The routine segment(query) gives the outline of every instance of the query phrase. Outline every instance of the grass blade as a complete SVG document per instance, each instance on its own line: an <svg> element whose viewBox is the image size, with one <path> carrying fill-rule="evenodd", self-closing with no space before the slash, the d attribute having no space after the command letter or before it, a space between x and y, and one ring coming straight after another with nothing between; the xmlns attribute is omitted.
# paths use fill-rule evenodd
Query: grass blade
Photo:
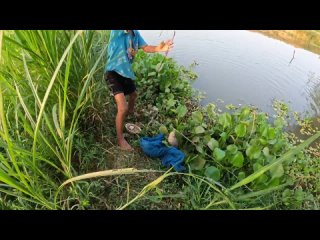
<svg viewBox="0 0 320 240"><path fill-rule="evenodd" d="M308 146L314 141L318 138L320 137L320 131L315 134L306 140L283 155L274 162L267 165L260 169L256 172L250 175L244 179L234 185L227 190L227 191L231 191L253 181L267 171L281 163L292 158L293 156Z"/></svg>
<svg viewBox="0 0 320 240"><path fill-rule="evenodd" d="M40 123L44 110L45 106L52 88L59 71L67 55L78 36L82 33L82 31L78 31L72 39L69 45L64 52L63 56L61 58L57 67L52 77L49 85L46 92L43 100L41 106L35 129L34 139L33 144L33 161L35 165L36 148L37 134L39 129Z"/></svg>
<svg viewBox="0 0 320 240"><path fill-rule="evenodd" d="M58 194L64 186L68 184L76 181L94 178L101 177L113 176L118 175L127 175L140 173L157 172L161 172L163 171L153 170L146 170L148 169L140 170L132 168L125 168L123 169L115 169L102 171L90 173L82 175L69 179L62 184L58 189L55 196L55 202L58 195Z"/></svg>

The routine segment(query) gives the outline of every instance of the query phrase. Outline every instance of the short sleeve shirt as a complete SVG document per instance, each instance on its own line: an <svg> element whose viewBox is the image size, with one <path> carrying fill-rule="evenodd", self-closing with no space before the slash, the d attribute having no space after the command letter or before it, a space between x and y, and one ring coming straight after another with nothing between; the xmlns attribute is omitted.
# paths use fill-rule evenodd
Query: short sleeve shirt
<svg viewBox="0 0 320 240"><path fill-rule="evenodd" d="M148 45L145 41L141 36L138 30L133 30L134 36L125 30L112 30L110 36L108 48L107 63L104 71L115 71L119 74L124 77L129 78L134 80L135 76L132 69L132 63L134 58L128 50L131 46L136 51L143 46Z"/></svg>

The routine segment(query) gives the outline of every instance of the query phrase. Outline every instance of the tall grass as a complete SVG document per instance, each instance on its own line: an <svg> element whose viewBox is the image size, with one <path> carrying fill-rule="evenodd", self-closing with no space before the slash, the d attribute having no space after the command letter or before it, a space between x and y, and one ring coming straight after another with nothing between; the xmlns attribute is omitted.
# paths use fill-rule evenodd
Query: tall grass
<svg viewBox="0 0 320 240"><path fill-rule="evenodd" d="M78 127L78 121L90 95L89 86L102 77L102 69L104 65L104 59L108 34L91 31L24 31L0 32L0 64L0 137L0 145L3 149L0 153L0 182L5 183L0 186L0 191L26 203L26 208L37 208L56 209L61 207L54 203L54 195L61 183L67 179L72 178L74 173L72 166L73 139ZM63 199L63 193L61 193L60 203Z"/></svg>

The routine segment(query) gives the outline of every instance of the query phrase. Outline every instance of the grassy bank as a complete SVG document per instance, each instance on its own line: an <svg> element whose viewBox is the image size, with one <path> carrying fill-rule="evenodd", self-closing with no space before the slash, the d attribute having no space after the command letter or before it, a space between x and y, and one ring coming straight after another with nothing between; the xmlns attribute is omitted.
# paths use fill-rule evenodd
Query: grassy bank
<svg viewBox="0 0 320 240"><path fill-rule="evenodd" d="M142 131L139 136L126 134L126 138L137 150L133 153L122 152L116 147L114 119L116 112L114 101L103 79L108 31L6 31L2 40L0 100L1 129L0 178L0 208L5 209L249 209L316 209L319 205L319 153L312 149L306 150L309 144L319 136L318 132L308 128L308 122L296 118L311 137L301 144L295 137L284 131L292 114L284 103L275 102L276 118L271 118L252 106L227 106L228 112L223 112L213 104L203 107L198 104L197 95L189 83L197 78L193 71L180 66L171 59L158 54L150 55L139 52L133 67L136 74L139 93L137 108L140 117L131 117L128 121L141 125ZM159 160L147 158L139 148L139 137L152 136L162 132L167 136L170 131L176 131L179 147L186 155L187 173L177 173L162 167ZM93 176L61 185L67 180L93 172Z"/></svg>

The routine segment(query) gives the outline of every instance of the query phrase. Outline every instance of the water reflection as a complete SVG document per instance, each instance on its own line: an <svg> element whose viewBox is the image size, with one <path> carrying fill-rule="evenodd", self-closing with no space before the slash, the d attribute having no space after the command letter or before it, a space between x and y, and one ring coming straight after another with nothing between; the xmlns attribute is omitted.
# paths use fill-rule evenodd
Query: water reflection
<svg viewBox="0 0 320 240"><path fill-rule="evenodd" d="M270 37L283 41L297 48L302 48L311 52L318 54L320 54L320 30L257 30L254 32L258 32Z"/></svg>
<svg viewBox="0 0 320 240"><path fill-rule="evenodd" d="M203 104L223 99L226 104L252 104L264 111L273 114L272 99L282 100L289 104L292 110L309 114L320 115L320 88L319 84L320 68L320 61L319 57L320 49L320 31L294 31L290 30L272 31L231 31L191 30L176 30L175 47L169 56L174 58L178 63L187 67L195 61L199 64L195 69L199 77L193 86L206 93L207 98L203 100ZM149 31L141 30L141 34L149 44L155 44L164 39L172 38L173 31L166 30L160 35L161 31L153 30Z"/></svg>
<svg viewBox="0 0 320 240"><path fill-rule="evenodd" d="M310 107L315 115L318 116L320 116L320 76L318 76L314 73L312 73L306 86L307 99L310 103Z"/></svg>

